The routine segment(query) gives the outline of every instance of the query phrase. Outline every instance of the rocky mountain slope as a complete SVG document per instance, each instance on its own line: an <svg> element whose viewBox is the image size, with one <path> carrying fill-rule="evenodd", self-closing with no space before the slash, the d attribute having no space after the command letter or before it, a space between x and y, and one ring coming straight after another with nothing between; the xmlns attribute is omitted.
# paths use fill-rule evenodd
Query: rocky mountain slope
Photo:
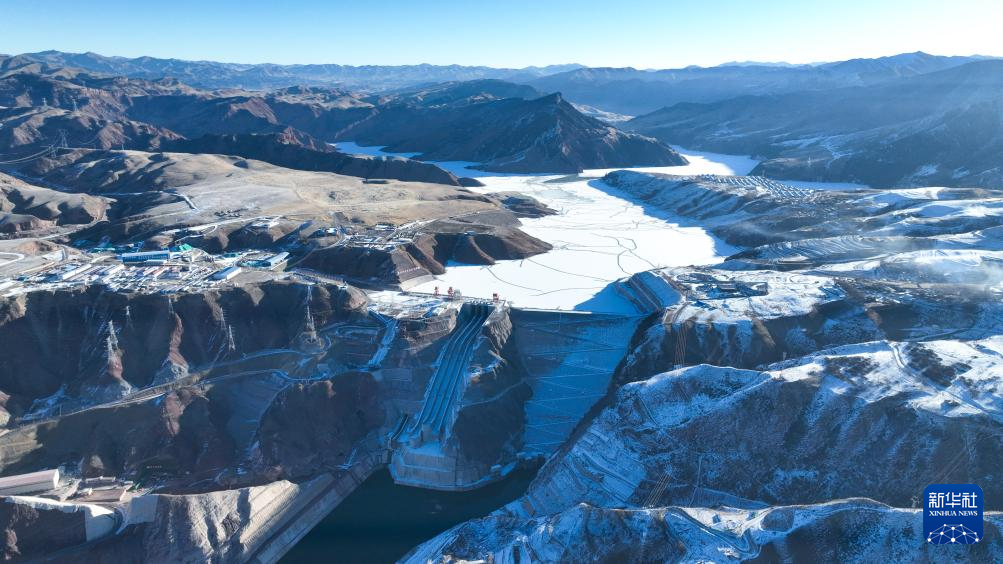
<svg viewBox="0 0 1003 564"><path fill-rule="evenodd" d="M504 214L485 213L466 218L462 221L443 220L430 223L426 228L428 232L401 246L389 250L343 246L326 246L312 251L303 258L302 266L343 276L352 281L367 286L392 285L399 286L413 280L444 273L447 264L454 263L490 265L499 260L522 260L550 250L552 246L521 231L514 217Z"/></svg>
<svg viewBox="0 0 1003 564"><path fill-rule="evenodd" d="M195 139L162 143L160 148L166 151L199 154L212 154L233 155L271 163L286 168L310 171L329 172L368 179L395 179L404 181L433 183L460 186L460 180L452 174L434 165L397 157L376 157L349 155L338 152L330 146L298 133L293 129L281 133L259 134L204 135Z"/></svg>
<svg viewBox="0 0 1003 564"><path fill-rule="evenodd" d="M33 160L21 168L22 174L60 189L58 193L100 195L108 198L107 221L94 224L76 236L96 241L106 237L114 243L139 242L158 247L168 243L157 238L166 230L178 236L197 236L199 232L178 234L187 227L209 226L195 241L211 253L231 247L267 247L288 234L305 241L316 228L342 226L363 229L381 222L401 225L418 220L429 221L470 214L469 224L477 229L476 212L493 212L495 218L516 227L515 215L496 199L471 193L464 188L437 183L386 181L369 183L360 178L330 173L282 168L264 162L214 154L160 153L78 150ZM312 152L291 146L286 157L306 160L289 164L322 169L327 154L336 161L341 154ZM402 163L403 170L420 170L422 163L392 159L352 158L352 162L376 171ZM266 231L249 227L262 217L275 218L292 215ZM458 184L452 174L442 179ZM302 232L307 221L314 229Z"/></svg>
<svg viewBox="0 0 1003 564"><path fill-rule="evenodd" d="M50 151L56 146L79 147L98 149L108 149L139 148L157 150L165 141L180 140L181 136L169 130L144 123L126 119L107 120L80 113L74 113L60 108L8 108L0 111L0 146L4 147L4 164L17 165Z"/></svg>
<svg viewBox="0 0 1003 564"><path fill-rule="evenodd" d="M1003 187L999 160L1003 114L999 92L1003 81L1003 61L992 60L968 63L945 70L914 76L908 76L866 86L765 96L748 96L704 104L676 104L624 123L622 127L676 144L729 153L753 154L765 161L753 172L775 177L809 180L857 182L878 187L929 185Z"/></svg>
<svg viewBox="0 0 1003 564"><path fill-rule="evenodd" d="M70 194L39 186L33 185L6 174L0 173L0 233L13 234L42 229L58 225L84 225L104 219L110 206L109 201L104 198L82 194Z"/></svg>
<svg viewBox="0 0 1003 564"><path fill-rule="evenodd" d="M635 166L667 166L684 164L686 160L669 147L648 137L624 133L595 119L584 116L558 94L532 100L508 99L471 104L459 107L417 107L407 104L393 104L380 109L369 118L352 125L339 133L339 139L356 141L366 145L385 145L390 152L417 152L422 160L456 160L477 162L483 170L509 172L579 172L584 169Z"/></svg>
<svg viewBox="0 0 1003 564"><path fill-rule="evenodd" d="M1003 191L978 188L929 188L894 190L808 190L761 177L678 176L621 171L615 171L605 176L603 182L664 210L705 222L714 233L732 245L747 248L790 242L791 246L818 245L822 240L840 237L861 240L858 257L866 256L868 245L874 253L880 252L882 243L903 245L897 251L921 249L960 239L960 234L978 232L990 235L996 231L986 231L1003 224Z"/></svg>
<svg viewBox="0 0 1003 564"><path fill-rule="evenodd" d="M0 77L0 105L9 106L0 113L0 147L5 162L16 163L57 147L150 150L215 151L261 159L282 166L370 177L375 174L395 179L456 183L456 179L430 165L392 160L377 161L309 154L290 148L292 144L324 153L331 152L316 139L357 141L364 144L390 145L394 150L422 153L422 160L462 160L480 162L485 169L515 172L578 172L585 168L681 164L685 160L664 144L639 135L629 134L584 115L558 95L542 97L531 87L494 80L449 83L369 97L333 89L292 87L266 93L239 91L199 91L168 80L154 81L127 78L95 77L74 69L56 69L14 58Z"/></svg>
<svg viewBox="0 0 1003 564"><path fill-rule="evenodd" d="M614 402L542 469L524 497L486 518L463 524L417 548L407 561L448 561L452 559L579 559L583 545L588 555L620 559L771 561L820 557L861 563L908 553L911 558L939 558L940 552L914 553L924 545L920 513L914 508L926 483L986 483L987 533L998 530L1003 492L993 488L991 459L1003 448L1003 420L996 396L1003 374L994 361L1002 342L995 338L966 344L949 341L909 345L881 342L838 348L755 371L701 365L664 374L621 388ZM988 539L957 557L975 562L1000 549Z"/></svg>
<svg viewBox="0 0 1003 564"><path fill-rule="evenodd" d="M496 79L484 79L459 82L448 82L392 91L368 98L381 104L391 103L425 107L456 106L468 105L481 102L511 98L530 100L544 96L544 93L529 86Z"/></svg>
<svg viewBox="0 0 1003 564"><path fill-rule="evenodd" d="M995 263L999 260L1001 215L996 211L999 195L996 191L946 188L905 190L807 191L756 177L678 177L618 171L603 178L608 184L671 213L699 220L718 236L741 250L717 267L664 269L634 275L628 284L647 306L663 311L640 340L625 365L623 376L629 380L670 369L675 365L704 362L749 368L806 354L823 348L881 338L899 340L933 338L940 334L968 340L994 334L1001 328L994 318L996 307L992 288L1000 282Z"/></svg>
<svg viewBox="0 0 1003 564"><path fill-rule="evenodd" d="M928 483L982 483L987 510L1003 505L1003 490L994 489L991 460L1003 446L1001 407L995 396L1003 374L994 359L1003 342L995 338L969 343L951 341L910 344L879 342L841 347L778 364L761 371L702 365L671 372L622 388L613 404L578 437L575 444L543 469L524 499L510 507L511 512L536 515L560 512L583 501L602 507L639 507L665 504L742 506L750 501L772 505L807 504L861 495L896 507L909 507ZM956 449L969 440L970 449Z"/></svg>
<svg viewBox="0 0 1003 564"><path fill-rule="evenodd" d="M31 73L20 67L0 77L0 105L9 106L0 111L0 147L4 148L3 163L14 166L27 162L57 147L102 149L165 150L184 152L227 154L255 158L291 168L326 171L367 178L386 178L458 185L457 178L433 165L398 159L365 158L337 153L329 146L284 122L302 125L319 134L345 126L370 105L342 92L291 88L275 92L266 99L239 93L221 94L199 91L172 83L122 79L98 79L72 71Z"/></svg>

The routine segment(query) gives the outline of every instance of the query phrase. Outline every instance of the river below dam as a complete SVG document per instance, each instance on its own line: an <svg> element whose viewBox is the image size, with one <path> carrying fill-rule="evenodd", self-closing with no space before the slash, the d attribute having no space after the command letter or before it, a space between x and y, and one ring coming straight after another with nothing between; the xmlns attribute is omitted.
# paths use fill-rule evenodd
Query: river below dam
<svg viewBox="0 0 1003 564"><path fill-rule="evenodd" d="M298 543L280 562L286 564L327 562L371 564L392 563L423 542L452 527L465 521L485 516L522 495L536 473L530 470L516 470L503 480L470 492L446 492L401 486L394 483L388 470L384 469L374 473Z"/></svg>

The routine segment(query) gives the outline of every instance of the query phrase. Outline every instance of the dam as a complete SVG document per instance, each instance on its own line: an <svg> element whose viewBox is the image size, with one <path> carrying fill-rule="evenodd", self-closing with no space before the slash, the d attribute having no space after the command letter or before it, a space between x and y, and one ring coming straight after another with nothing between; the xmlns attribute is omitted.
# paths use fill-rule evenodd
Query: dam
<svg viewBox="0 0 1003 564"><path fill-rule="evenodd" d="M524 309L477 299L455 301L399 292L388 302L373 301L372 312L389 325L397 325L397 339L374 369L383 373L385 386L396 387L396 411L380 434L359 445L345 464L299 487L303 490L288 500L261 535L256 553L262 563L289 550L357 489L384 471L394 484L441 492L468 492L468 496L492 484L510 483L513 475L524 486L533 470L565 441L587 412L606 396L612 377L644 315ZM406 353L401 341L407 338L409 315L429 321L438 317L452 320L449 332L438 339L438 351L426 380L412 372L414 387L402 386L404 369L392 367ZM506 447L486 453L484 444L502 444ZM491 385L486 383L491 372L501 381Z"/></svg>

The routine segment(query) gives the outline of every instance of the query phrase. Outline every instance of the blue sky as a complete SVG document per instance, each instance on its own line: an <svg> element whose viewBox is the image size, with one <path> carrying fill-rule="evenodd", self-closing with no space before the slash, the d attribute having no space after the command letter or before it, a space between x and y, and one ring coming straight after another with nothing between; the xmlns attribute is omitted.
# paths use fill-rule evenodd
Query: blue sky
<svg viewBox="0 0 1003 564"><path fill-rule="evenodd" d="M999 0L844 0L840 1L710 0L535 0L442 0L328 1L184 0L151 2L111 0L0 0L0 53L17 53L53 49L77 52L92 51L107 55L168 57L239 62L378 64L448 63L516 67L574 62L594 66L632 66L640 68L673 68L691 64L712 65L734 60L785 61L797 63L886 55L921 50L937 54L968 54L1003 55L998 27L1003 18L1003 3Z"/></svg>

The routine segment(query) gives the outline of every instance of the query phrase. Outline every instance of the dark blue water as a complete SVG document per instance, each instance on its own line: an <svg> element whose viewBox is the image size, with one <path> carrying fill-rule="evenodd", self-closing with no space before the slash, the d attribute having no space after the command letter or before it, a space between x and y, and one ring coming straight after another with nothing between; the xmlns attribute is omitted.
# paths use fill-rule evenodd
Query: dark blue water
<svg viewBox="0 0 1003 564"><path fill-rule="evenodd" d="M329 562L348 563L391 563L403 556L414 547L461 522L484 516L523 494L535 474L535 470L516 470L503 481L469 492L442 492L395 485L387 469L375 473L337 507L279 562L286 564Z"/></svg>

